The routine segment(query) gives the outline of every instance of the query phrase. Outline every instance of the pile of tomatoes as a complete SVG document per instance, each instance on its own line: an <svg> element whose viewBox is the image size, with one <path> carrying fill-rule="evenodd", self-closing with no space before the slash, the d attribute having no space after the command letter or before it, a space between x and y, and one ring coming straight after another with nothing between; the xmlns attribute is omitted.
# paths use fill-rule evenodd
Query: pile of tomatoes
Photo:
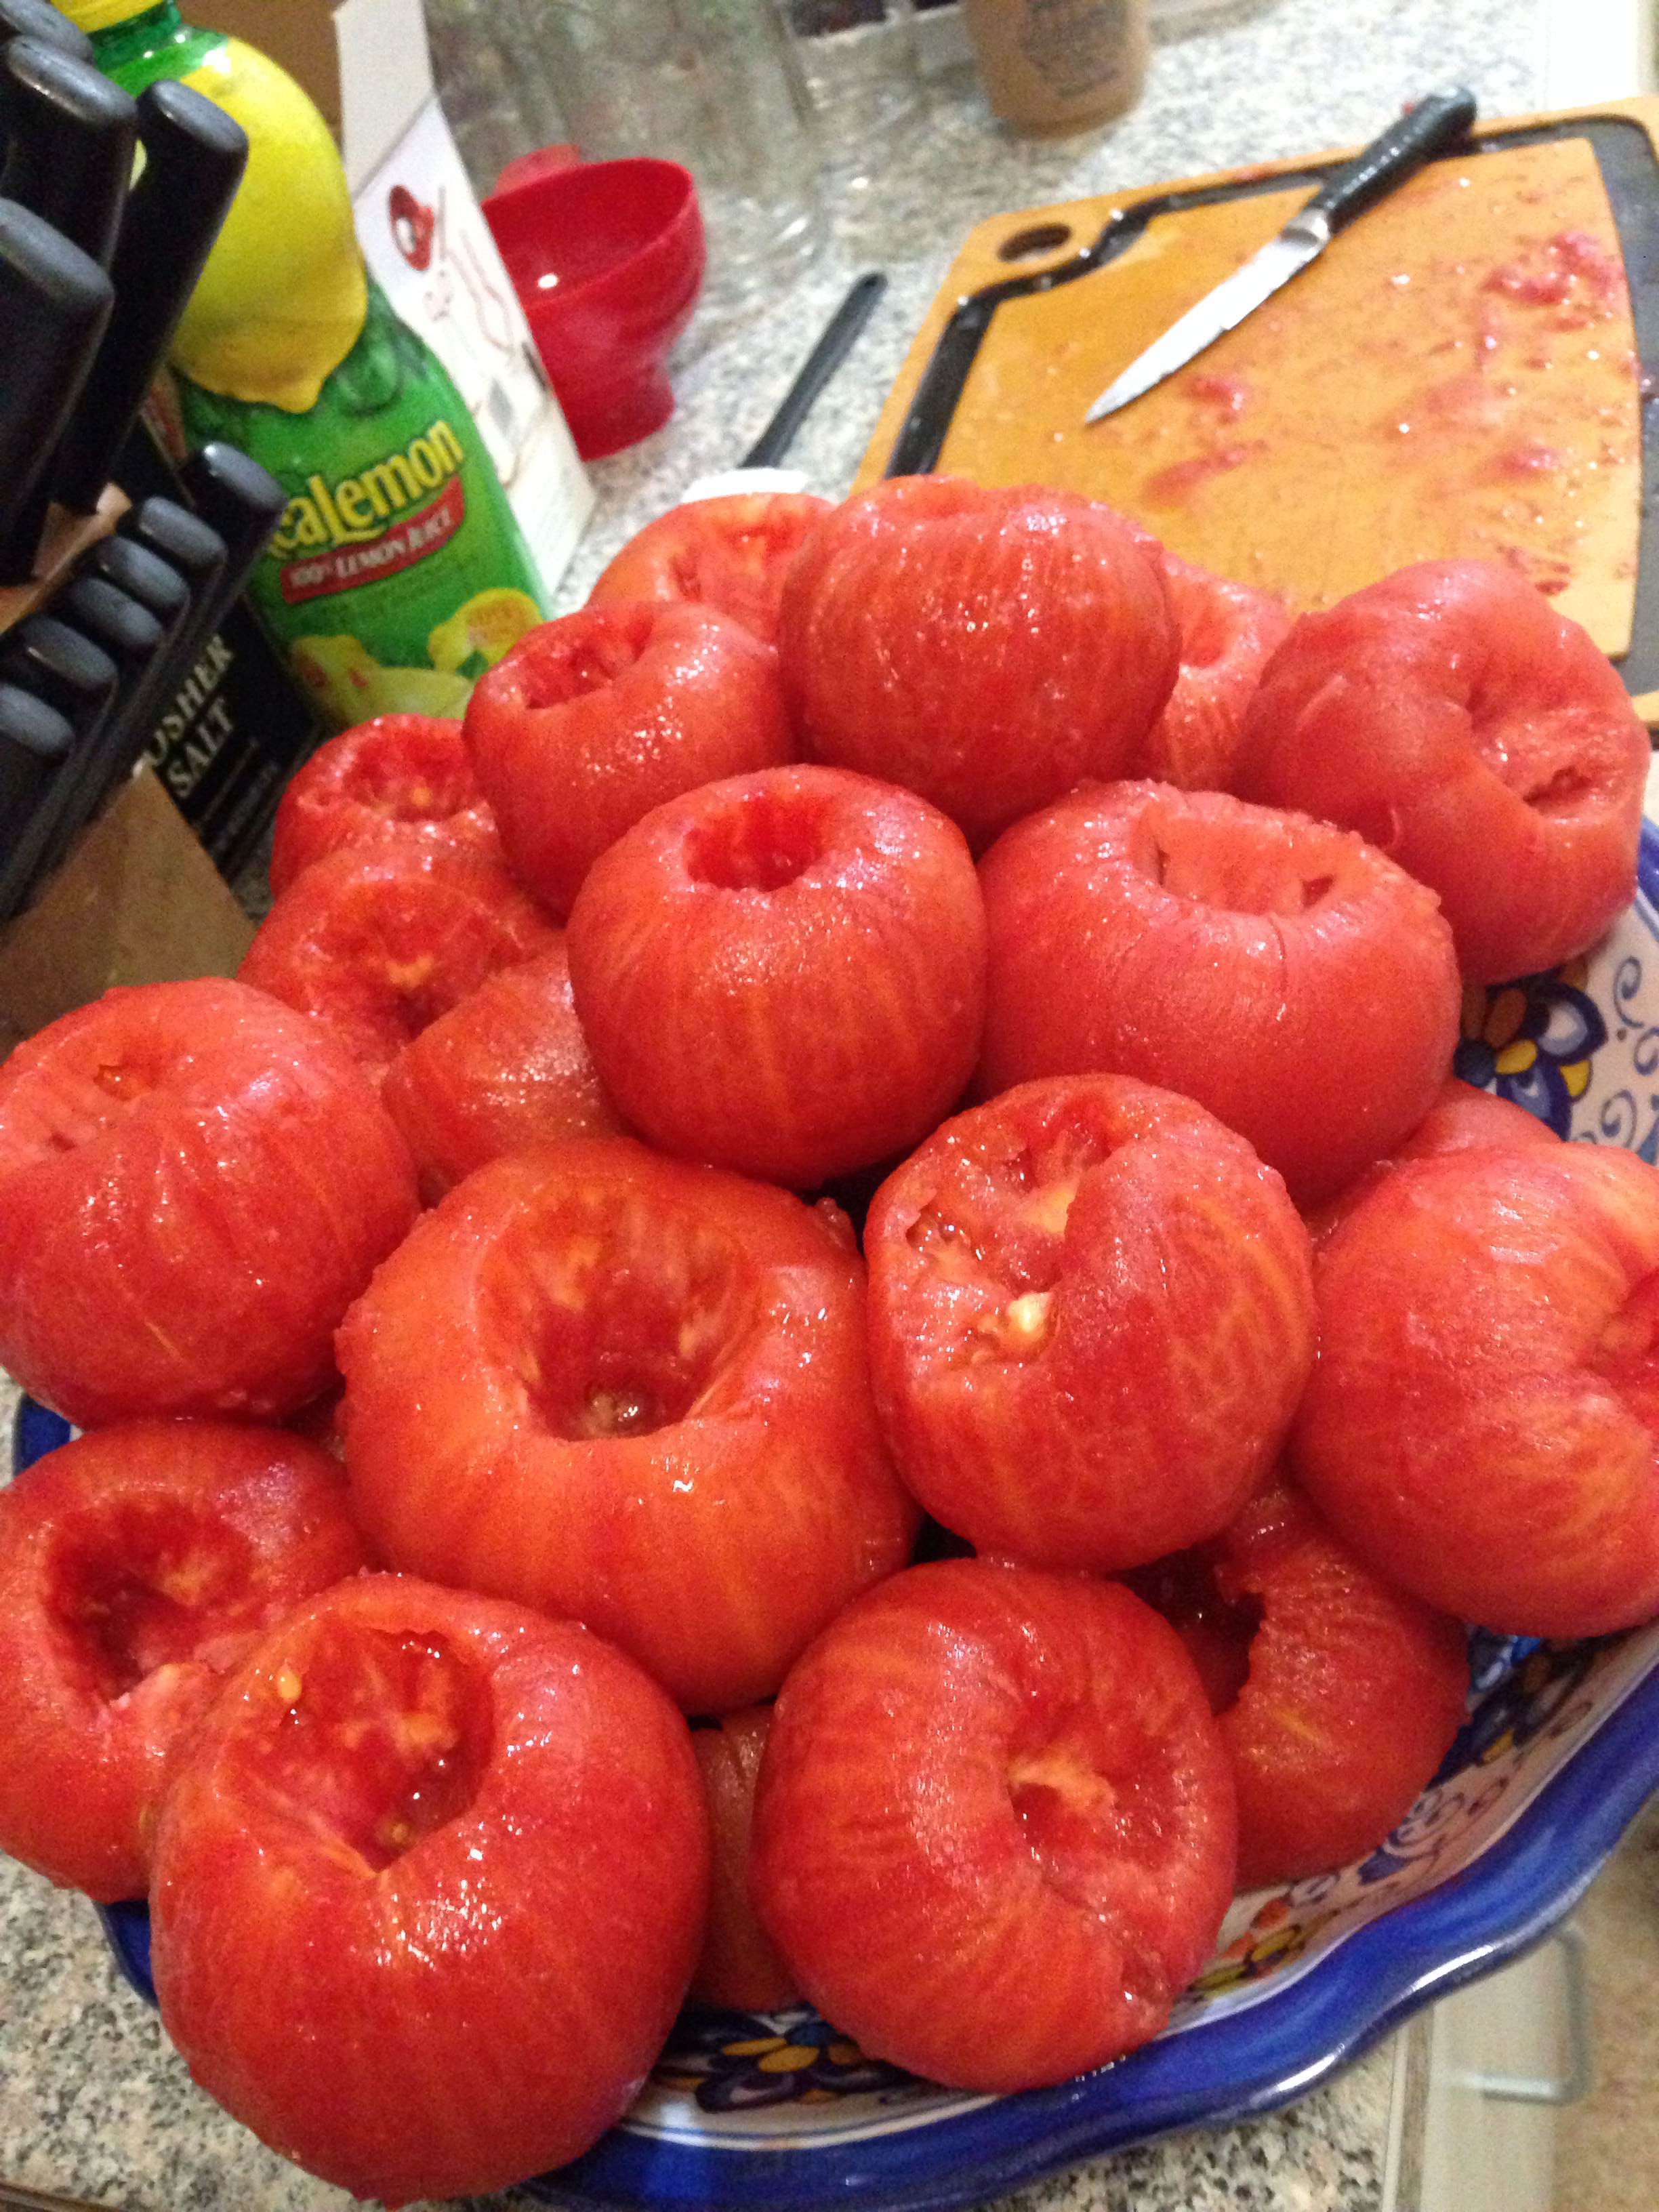
<svg viewBox="0 0 1659 2212"><path fill-rule="evenodd" d="M1152 2036L1209 1953L1232 1892L1344 1863L1385 1836L1433 1775L1464 1715L1464 1622L1550 1636L1603 1632L1659 1613L1659 1175L1448 1080L1464 984L1545 969L1592 945L1632 897L1648 740L1591 640L1506 570L1461 562L1408 568L1313 617L1177 560L1123 517L1072 495L916 478L844 501L750 496L676 511L623 550L582 610L527 635L479 683L464 726L388 717L325 746L285 794L271 861L275 902L237 977L115 993L46 1030L0 1069L0 1364L88 1431L0 1492L0 1847L99 1899L149 1895L162 2016L199 2081L267 2142L325 2177L386 2201L489 2191L577 2156L627 2108L686 1998L761 2011L805 1996L871 2053L964 2088L1012 2092L1104 2063Z"/></svg>

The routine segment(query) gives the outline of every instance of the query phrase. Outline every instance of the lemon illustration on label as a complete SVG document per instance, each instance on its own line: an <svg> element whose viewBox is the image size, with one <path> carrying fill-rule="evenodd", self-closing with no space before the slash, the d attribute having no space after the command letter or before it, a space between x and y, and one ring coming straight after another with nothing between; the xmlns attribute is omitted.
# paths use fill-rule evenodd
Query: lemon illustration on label
<svg viewBox="0 0 1659 2212"><path fill-rule="evenodd" d="M206 391L302 415L315 407L326 378L350 351L363 328L368 290L343 169L321 114L289 76L239 40L229 39L183 81L229 113L248 133L250 153L246 173L170 350L173 364Z"/></svg>
<svg viewBox="0 0 1659 2212"><path fill-rule="evenodd" d="M428 642L428 653L434 669L477 674L496 664L519 639L543 619L538 604L524 592L508 588L493 588L477 592L431 631ZM476 657L481 665L469 667Z"/></svg>

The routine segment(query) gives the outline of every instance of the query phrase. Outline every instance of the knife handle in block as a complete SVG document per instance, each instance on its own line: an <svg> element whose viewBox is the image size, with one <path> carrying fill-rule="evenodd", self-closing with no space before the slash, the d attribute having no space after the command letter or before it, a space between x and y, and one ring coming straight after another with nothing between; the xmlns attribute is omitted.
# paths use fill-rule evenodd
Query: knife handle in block
<svg viewBox="0 0 1659 2212"><path fill-rule="evenodd" d="M133 99L94 67L63 49L20 37L0 50L0 112L8 134L5 167L0 173L0 195L29 207L100 264L108 267L130 184L137 141L137 109Z"/></svg>
<svg viewBox="0 0 1659 2212"><path fill-rule="evenodd" d="M210 604L203 610L202 634L215 629L244 587L286 509L289 495L276 478L259 463L232 445L215 440L190 454L180 463L178 474L199 517L222 538L227 550L224 571Z"/></svg>
<svg viewBox="0 0 1659 2212"><path fill-rule="evenodd" d="M1334 233L1377 202L1427 161L1467 137L1478 111L1474 94L1465 88L1428 94L1334 174L1298 213L1297 222L1322 216L1328 232Z"/></svg>
<svg viewBox="0 0 1659 2212"><path fill-rule="evenodd" d="M67 52L90 64L94 52L90 40L49 0L0 0L0 46L9 43L13 38L30 38Z"/></svg>
<svg viewBox="0 0 1659 2212"><path fill-rule="evenodd" d="M45 480L54 446L82 385L96 346L110 316L113 296L110 279L96 262L32 211L0 198L0 328L6 337L4 382L0 387L0 585L27 583L32 576L43 515Z"/></svg>
<svg viewBox="0 0 1659 2212"><path fill-rule="evenodd" d="M76 513L94 508L171 340L239 187L249 155L246 134L229 115L186 85L166 79L145 89L137 104L138 131L146 161L128 200L111 264L117 306L58 457L53 495Z"/></svg>
<svg viewBox="0 0 1659 2212"><path fill-rule="evenodd" d="M70 754L74 733L67 720L32 693L0 681L0 878L10 872L12 855L24 838L31 835L36 812L46 800L53 780Z"/></svg>
<svg viewBox="0 0 1659 2212"><path fill-rule="evenodd" d="M33 696L65 720L73 732L73 747L55 769L49 786L10 847L0 872L0 921L9 917L24 902L34 882L86 748L95 744L112 702L118 678L116 665L101 649L52 616L33 615L0 640L0 680Z"/></svg>

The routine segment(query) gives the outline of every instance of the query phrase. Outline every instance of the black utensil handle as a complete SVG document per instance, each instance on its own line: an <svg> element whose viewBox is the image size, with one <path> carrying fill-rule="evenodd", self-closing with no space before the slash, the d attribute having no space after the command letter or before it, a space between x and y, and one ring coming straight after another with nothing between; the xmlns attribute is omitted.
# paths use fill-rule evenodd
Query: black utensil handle
<svg viewBox="0 0 1659 2212"><path fill-rule="evenodd" d="M1461 88L1426 95L1330 179L1300 212L1301 216L1322 215L1334 233L1375 204L1431 157L1465 138L1475 118L1478 106L1472 91Z"/></svg>
<svg viewBox="0 0 1659 2212"><path fill-rule="evenodd" d="M44 855L52 843L88 747L97 746L106 716L112 712L118 673L113 662L98 647L51 616L35 615L0 637L0 680L33 695L64 719L74 734L70 750L58 763L48 786L9 846L3 866L0 866L0 919L8 918L23 905L41 875Z"/></svg>
<svg viewBox="0 0 1659 2212"><path fill-rule="evenodd" d="M56 46L90 64L94 57L91 41L49 0L0 0L0 46L15 38L26 36Z"/></svg>
<svg viewBox="0 0 1659 2212"><path fill-rule="evenodd" d="M182 83L165 80L147 88L137 103L138 129L145 155L144 171L131 193L111 264L118 304L58 459L54 495L70 509L85 514L95 507L123 443L170 342L234 199L246 167L249 144L241 126L212 102Z"/></svg>
<svg viewBox="0 0 1659 2212"><path fill-rule="evenodd" d="M56 441L82 387L112 305L112 288L105 271L37 214L0 198L0 333L3 333L3 370L0 370L0 584L25 583L31 575L45 511L46 482Z"/></svg>
<svg viewBox="0 0 1659 2212"><path fill-rule="evenodd" d="M0 194L30 208L102 265L108 265L131 180L137 139L137 109L133 99L99 70L66 51L29 38L17 38L0 50L0 112L8 137L5 167L0 173Z"/></svg>
<svg viewBox="0 0 1659 2212"><path fill-rule="evenodd" d="M126 733L131 726L147 733L157 678L166 662L168 633L158 618L137 600L102 579L81 575L51 600L52 612L106 654L118 669L118 691L95 735L79 747L61 789L53 791L52 825L37 864L34 881L40 881L60 864L84 826L97 814L112 788L131 773L137 751L127 751Z"/></svg>
<svg viewBox="0 0 1659 2212"><path fill-rule="evenodd" d="M139 602L171 631L183 618L190 604L189 588L177 570L149 549L129 538L113 535L96 541L76 562L76 575L99 577Z"/></svg>
<svg viewBox="0 0 1659 2212"><path fill-rule="evenodd" d="M11 874L14 854L34 835L36 811L46 803L53 780L68 757L73 741L73 731L65 719L33 694L0 681L0 880Z"/></svg>
<svg viewBox="0 0 1659 2212"><path fill-rule="evenodd" d="M885 289L888 279L881 271L869 271L856 279L798 374L772 418L741 463L744 467L769 466L777 462L789 448L807 414L853 346Z"/></svg>
<svg viewBox="0 0 1659 2212"><path fill-rule="evenodd" d="M200 609L210 604L226 568L226 549L222 538L199 517L176 501L157 494L145 499L122 516L117 526L120 533L167 562L180 574L190 589L191 605L185 626L194 629Z"/></svg>
<svg viewBox="0 0 1659 2212"><path fill-rule="evenodd" d="M201 615L201 629L210 633L242 590L287 507L288 495L276 477L234 446L216 440L191 454L179 465L179 476L199 516L223 538L227 556L222 579Z"/></svg>

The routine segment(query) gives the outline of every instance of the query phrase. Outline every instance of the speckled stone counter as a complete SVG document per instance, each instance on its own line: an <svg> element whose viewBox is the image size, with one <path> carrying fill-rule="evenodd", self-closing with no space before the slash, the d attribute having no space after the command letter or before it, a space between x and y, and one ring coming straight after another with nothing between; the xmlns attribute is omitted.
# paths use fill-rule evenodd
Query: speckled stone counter
<svg viewBox="0 0 1659 2212"><path fill-rule="evenodd" d="M1281 0L1233 26L1158 49L1143 104L1116 126L1091 137L1041 147L1015 143L995 128L970 82L936 87L928 127L882 188L879 215L843 227L823 260L787 295L710 344L696 331L677 379L679 409L665 431L595 469L599 510L560 592L562 606L576 605L617 545L702 473L733 465L763 426L854 273L879 265L891 278L887 296L790 456L825 494L846 490L911 336L964 233L988 214L1369 138L1410 98L1439 84L1468 82L1488 116L1539 106L1534 0ZM88 1905L0 1860L0 2180L137 2212L332 2212L351 2200L285 2166L196 2091L149 2011L120 1982ZM1393 2057L1386 2045L1280 2114L1242 2127L1187 2136L1081 2167L1002 2201L1006 2212L1382 2212ZM0 1437L9 1441L13 1395L0 1376Z"/></svg>

